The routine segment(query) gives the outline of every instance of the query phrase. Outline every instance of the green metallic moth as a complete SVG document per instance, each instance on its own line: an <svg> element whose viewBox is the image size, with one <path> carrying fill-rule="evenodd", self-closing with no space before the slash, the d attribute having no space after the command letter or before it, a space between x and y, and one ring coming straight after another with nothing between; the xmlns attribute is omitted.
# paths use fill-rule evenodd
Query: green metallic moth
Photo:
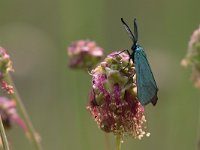
<svg viewBox="0 0 200 150"><path fill-rule="evenodd" d="M136 73L136 80L137 92L137 96L139 101L143 106L149 104L150 102L154 105L156 105L158 99L157 94L158 90L157 85L152 72L144 50L138 43L137 45L138 37L138 30L137 26L136 19L134 19L134 36L128 25L124 22L123 18L121 18L121 20L125 28L133 42L133 44L131 48L132 49L132 53L130 54L128 50L126 50L128 53L130 57L130 61L131 59L135 65Z"/></svg>

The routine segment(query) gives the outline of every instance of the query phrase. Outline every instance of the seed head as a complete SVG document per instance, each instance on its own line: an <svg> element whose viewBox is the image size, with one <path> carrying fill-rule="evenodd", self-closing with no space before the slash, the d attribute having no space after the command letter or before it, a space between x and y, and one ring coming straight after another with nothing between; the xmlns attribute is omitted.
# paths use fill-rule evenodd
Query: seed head
<svg viewBox="0 0 200 150"><path fill-rule="evenodd" d="M135 68L133 63L129 61L129 57L126 53L114 52L109 55L91 72L92 78L92 89L90 98L89 103L87 108L91 113L94 119L97 123L99 128L106 132L112 132L117 135L129 135L136 138L140 139L146 134L145 129L145 122L146 122L144 114L144 108L137 99L136 78Z"/></svg>

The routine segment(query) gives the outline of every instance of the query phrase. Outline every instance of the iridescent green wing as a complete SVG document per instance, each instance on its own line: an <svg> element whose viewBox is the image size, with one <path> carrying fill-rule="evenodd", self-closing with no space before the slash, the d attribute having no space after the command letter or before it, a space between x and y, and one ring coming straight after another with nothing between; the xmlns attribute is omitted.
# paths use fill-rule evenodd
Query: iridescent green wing
<svg viewBox="0 0 200 150"><path fill-rule="evenodd" d="M136 71L136 77L137 93L138 99L141 103L142 105L146 105L151 102L154 106L156 103L158 98L157 97L157 93L158 89L152 72L148 61L146 57L146 55L142 48L139 48L141 49L135 51L135 56L134 56Z"/></svg>

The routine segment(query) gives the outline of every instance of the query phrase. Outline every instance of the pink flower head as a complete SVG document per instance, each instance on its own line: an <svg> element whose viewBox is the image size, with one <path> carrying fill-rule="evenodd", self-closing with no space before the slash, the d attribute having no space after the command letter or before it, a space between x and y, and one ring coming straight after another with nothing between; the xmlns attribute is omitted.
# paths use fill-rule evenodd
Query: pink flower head
<svg viewBox="0 0 200 150"><path fill-rule="evenodd" d="M93 67L100 61L103 56L103 50L100 46L99 48L94 41L86 40L78 40L80 41L73 42L68 48L68 54L70 59L69 62L69 66L72 68L81 68L85 69Z"/></svg>
<svg viewBox="0 0 200 150"><path fill-rule="evenodd" d="M19 116L17 113L16 109L16 105L15 101L11 100L7 99L9 98L4 97L0 97L0 113L2 120L3 124L5 128L6 129L10 128L14 122L15 123L17 124L26 132L27 132L27 128L24 122Z"/></svg>
<svg viewBox="0 0 200 150"><path fill-rule="evenodd" d="M192 68L192 80L193 80L196 87L199 88L200 88L200 58L199 60L200 56L200 25L199 28L194 31L190 39L188 46L188 51L185 58L181 61L181 64L186 67L187 66L191 66Z"/></svg>
<svg viewBox="0 0 200 150"><path fill-rule="evenodd" d="M129 61L129 57L126 53L114 52L107 56L92 72L92 89L90 98L89 103L87 108L91 113L94 119L97 123L99 128L106 132L112 132L117 135L129 135L136 138L141 139L144 135L148 135L150 134L145 132L145 122L146 122L144 114L144 108L137 99L136 79L135 68L133 63Z"/></svg>
<svg viewBox="0 0 200 150"><path fill-rule="evenodd" d="M12 61L10 60L10 56L9 56L4 48L0 47L0 85L3 90L5 90L7 94L12 94L14 93L13 88L13 86L8 84L4 79L6 75L7 75L9 71L13 71L12 65Z"/></svg>
<svg viewBox="0 0 200 150"><path fill-rule="evenodd" d="M8 72L13 70L12 67L12 61L10 60L10 56L7 54L5 49L1 47L0 48L0 75L3 76L3 75L8 73Z"/></svg>

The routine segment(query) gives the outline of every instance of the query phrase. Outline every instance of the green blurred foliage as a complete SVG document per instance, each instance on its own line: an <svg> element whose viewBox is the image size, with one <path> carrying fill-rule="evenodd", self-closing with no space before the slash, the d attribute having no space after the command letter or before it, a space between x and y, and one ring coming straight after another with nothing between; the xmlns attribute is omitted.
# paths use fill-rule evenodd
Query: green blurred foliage
<svg viewBox="0 0 200 150"><path fill-rule="evenodd" d="M123 28L119 18L123 17L133 28L133 18L136 16L139 28L139 42L145 49L152 67L159 89L159 100L157 106L154 107L150 105L146 107L146 114L148 122L148 128L151 133L150 137L140 141L133 139L125 139L121 149L127 150L130 149L139 149L186 150L196 148L196 143L199 102L199 91L195 89L189 79L190 73L190 69L185 69L180 66L180 62L186 53L188 41L194 29L198 27L200 20L199 9L200 1L196 0L184 0L180 1L176 0L144 0L110 1L78 0L33 0L17 0L15 1L1 1L0 10L0 45L6 48L11 55L14 65L15 71L13 75L16 85L30 115L35 127L42 137L42 143L45 150L62 150L66 149L75 150L99 150L106 149L105 142L104 133L98 129L96 123L92 120L90 115L86 108L91 82L91 78L86 72L70 70L67 65L68 57L67 59L66 47L73 41L81 39L89 39L94 40L109 53L116 50L127 49L131 47L131 42ZM8 131L8 136L11 146L14 150L33 149L18 126L14 126L12 130ZM110 134L109 136L112 147L114 150L114 136Z"/></svg>

